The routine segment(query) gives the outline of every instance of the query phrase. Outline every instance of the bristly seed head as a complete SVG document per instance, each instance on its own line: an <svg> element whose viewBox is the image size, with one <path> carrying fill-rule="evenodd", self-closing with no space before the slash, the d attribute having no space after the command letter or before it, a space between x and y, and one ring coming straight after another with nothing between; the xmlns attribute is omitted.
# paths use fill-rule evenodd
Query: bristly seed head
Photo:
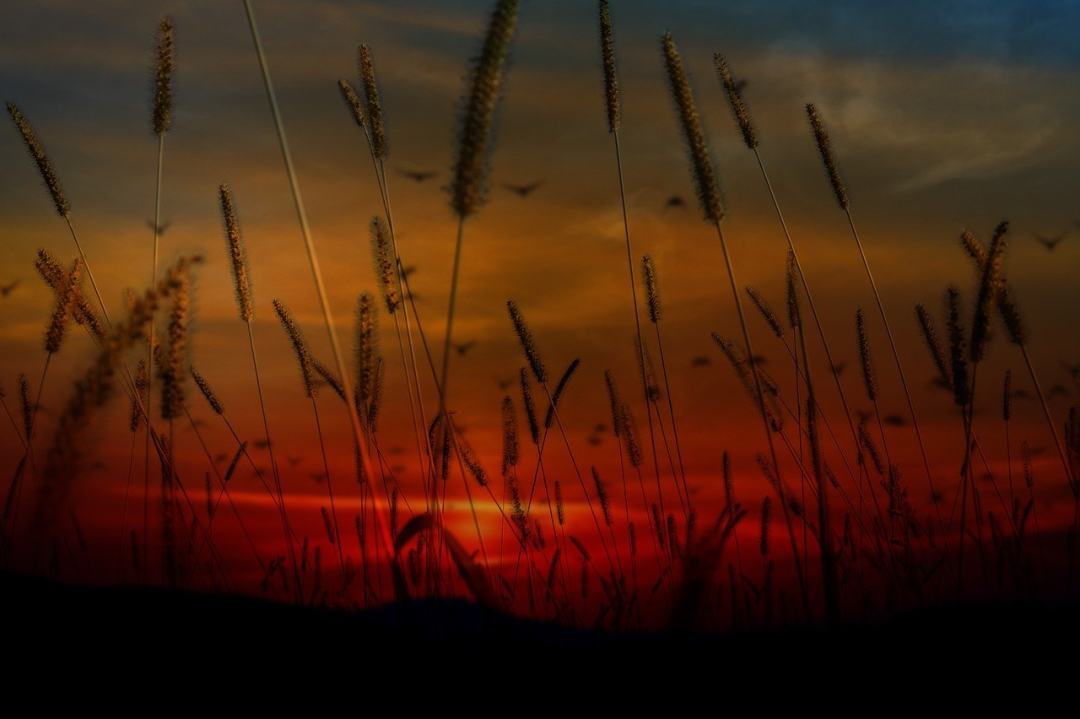
<svg viewBox="0 0 1080 719"><path fill-rule="evenodd" d="M170 420L180 417L185 407L184 378L184 367L189 335L191 299L191 273L185 272L178 276L178 284L172 296L172 303L169 322L167 326L167 343L160 361L158 370L162 385L161 414L163 419Z"/></svg>
<svg viewBox="0 0 1080 719"><path fill-rule="evenodd" d="M699 201L706 220L713 222L721 221L724 215L719 184L704 135L695 102L681 56L670 33L665 33L662 38L662 46L670 90L674 101L683 135L690 155L692 174Z"/></svg>
<svg viewBox="0 0 1080 719"><path fill-rule="evenodd" d="M224 223L227 245L234 283L235 292L241 319L245 322L251 322L254 318L254 312L246 252L240 230L230 189L226 184L220 184L219 189L219 198Z"/></svg>
<svg viewBox="0 0 1080 719"><path fill-rule="evenodd" d="M920 330L929 350L934 364L939 374L939 381L944 388L951 389L952 381L944 349L936 332L933 321L927 309L922 304L917 304L915 308Z"/></svg>
<svg viewBox="0 0 1080 719"><path fill-rule="evenodd" d="M361 80L364 88L367 116L370 127L371 150L377 159L385 160L387 156L387 143L381 102L375 75L373 61L370 48L365 44L360 44L358 52L358 63Z"/></svg>
<svg viewBox="0 0 1080 719"><path fill-rule="evenodd" d="M160 136L170 129L172 123L173 99L172 77L175 69L174 54L174 27L171 18L167 16L160 21L157 36L157 51L154 77L152 125L154 133Z"/></svg>
<svg viewBox="0 0 1080 719"><path fill-rule="evenodd" d="M223 415L223 406L206 379L193 366L189 368L193 379L213 411L219 415Z"/></svg>
<svg viewBox="0 0 1080 719"><path fill-rule="evenodd" d="M533 336L515 302L511 299L506 302L510 318L526 358L538 383L545 384L547 379L546 370L535 344Z"/></svg>
<svg viewBox="0 0 1080 719"><path fill-rule="evenodd" d="M801 326L801 313L798 296L797 282L798 274L798 267L794 253L789 251L787 257L785 278L786 284L786 299L788 318L791 329L796 330Z"/></svg>
<svg viewBox="0 0 1080 719"><path fill-rule="evenodd" d="M846 210L849 204L846 189L837 167L828 133L814 104L808 102L806 109L813 134L827 174L840 208Z"/></svg>
<svg viewBox="0 0 1080 719"><path fill-rule="evenodd" d="M35 162L44 183L51 196L58 215L65 217L70 213L71 207L65 195L57 175L44 147L38 138L32 126L15 104L8 102L7 110L20 133L28 150Z"/></svg>
<svg viewBox="0 0 1080 719"><path fill-rule="evenodd" d="M365 115L361 101L356 91L348 81L344 79L339 79L338 86L347 107L350 111L354 120L358 126L366 132Z"/></svg>
<svg viewBox="0 0 1080 719"><path fill-rule="evenodd" d="M649 320L656 325L662 318L662 307L658 284L658 278L654 263L650 255L644 255L642 258L643 281L646 293Z"/></svg>
<svg viewBox="0 0 1080 719"><path fill-rule="evenodd" d="M492 131L506 64L517 19L518 0L497 0L489 20L488 27L479 56L473 61L465 94L462 100L457 145L450 186L451 207L461 220L479 210L485 195L489 157L492 149Z"/></svg>
<svg viewBox="0 0 1080 719"><path fill-rule="evenodd" d="M742 83L735 80L725 58L719 52L713 55L718 77L727 97L737 124L748 148L753 149L758 146L758 140L748 106L742 96Z"/></svg>
<svg viewBox="0 0 1080 719"><path fill-rule="evenodd" d="M508 396L504 396L501 407L503 438L502 473L504 477L508 476L511 468L516 467L519 457L519 449L516 414L513 400Z"/></svg>
<svg viewBox="0 0 1080 719"><path fill-rule="evenodd" d="M948 286L946 294L947 316L947 324L949 340L953 396L955 404L962 408L966 406L970 398L965 334L961 318L960 291L954 286Z"/></svg>
<svg viewBox="0 0 1080 719"><path fill-rule="evenodd" d="M294 321L287 307L275 298L272 302L275 311L292 345L300 367L302 381L306 396L311 397L316 396L316 388L311 356L301 331Z"/></svg>
<svg viewBox="0 0 1080 719"><path fill-rule="evenodd" d="M971 331L970 360L974 363L980 362L984 356L989 338L991 317L995 298L999 295L1004 282L1003 266L1008 222L1002 221L995 229L987 256L982 268Z"/></svg>
<svg viewBox="0 0 1080 719"><path fill-rule="evenodd" d="M377 384L379 359L378 339L378 326L374 298L367 292L362 292L358 299L356 312L355 327L356 394L357 407L361 414L366 416Z"/></svg>
<svg viewBox="0 0 1080 719"><path fill-rule="evenodd" d="M777 338L783 338L784 332L781 323L772 308L763 297L752 286L747 286L745 289L752 302L759 311L772 332Z"/></svg>
<svg viewBox="0 0 1080 719"><path fill-rule="evenodd" d="M522 394L524 409L526 416L532 441L537 445L539 444L539 426L538 422L531 390L529 384L528 373L525 368L521 368L519 374L520 386Z"/></svg>
<svg viewBox="0 0 1080 719"><path fill-rule="evenodd" d="M386 224L380 216L374 216L370 224L372 253L376 275L383 289L383 293L388 312L391 316L401 304L401 297L398 291L398 277L396 269L396 261L388 228Z"/></svg>
<svg viewBox="0 0 1080 719"><path fill-rule="evenodd" d="M605 102L609 132L614 134L619 129L621 110L619 88L612 27L609 4L607 0L599 0L598 12L599 16L600 38L601 55L604 78Z"/></svg>
<svg viewBox="0 0 1080 719"><path fill-rule="evenodd" d="M873 364L865 319L862 309L858 308L856 312L856 324L857 338L863 378L867 396L870 402L876 402L878 394L876 377Z"/></svg>
<svg viewBox="0 0 1080 719"><path fill-rule="evenodd" d="M57 288L55 309L50 319L45 338L45 349L47 353L53 354L59 351L66 331L68 320L74 313L76 299L80 294L80 283L83 266L82 258L76 258L69 274L65 272L62 284Z"/></svg>

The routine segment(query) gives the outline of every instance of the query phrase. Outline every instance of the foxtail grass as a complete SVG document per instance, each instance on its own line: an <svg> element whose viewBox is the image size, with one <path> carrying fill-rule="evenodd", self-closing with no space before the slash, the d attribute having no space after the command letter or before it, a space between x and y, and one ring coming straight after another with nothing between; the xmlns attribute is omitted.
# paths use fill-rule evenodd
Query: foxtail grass
<svg viewBox="0 0 1080 719"><path fill-rule="evenodd" d="M724 214L719 184L689 81L680 53L670 33L666 33L660 41L668 82L676 112L690 159L691 174L704 219L713 226L722 249L731 292L739 322L754 387L754 397L757 404L775 473L780 477L780 465L776 452L760 377L756 367L754 350L744 311L732 260L722 228ZM810 608L809 594L794 532L789 521L788 528L804 612L809 616ZM784 515L788 515L787 505L783 504Z"/></svg>
<svg viewBox="0 0 1080 719"><path fill-rule="evenodd" d="M862 242L853 219L846 188L838 169L829 134L815 105L809 102L806 106L807 116L829 181L839 207L845 214L851 235L854 241L888 339L890 348L912 420L912 425L919 449L931 497L937 496L929 459L915 405L903 367L883 301L875 280Z"/></svg>

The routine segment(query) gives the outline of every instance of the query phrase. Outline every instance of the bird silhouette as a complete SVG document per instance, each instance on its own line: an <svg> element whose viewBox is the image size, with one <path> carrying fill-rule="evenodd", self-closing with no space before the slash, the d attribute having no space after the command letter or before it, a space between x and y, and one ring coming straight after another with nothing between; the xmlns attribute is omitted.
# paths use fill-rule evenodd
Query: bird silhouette
<svg viewBox="0 0 1080 719"><path fill-rule="evenodd" d="M1063 232L1054 236L1046 236L1036 233L1032 233L1033 238L1045 247L1046 251L1052 251L1056 249L1057 245L1061 243L1067 236L1069 232Z"/></svg>
<svg viewBox="0 0 1080 719"><path fill-rule="evenodd" d="M673 209L684 209L686 205L684 200L681 196L675 195L671 195L666 201L664 205L664 210Z"/></svg>
<svg viewBox="0 0 1080 719"><path fill-rule="evenodd" d="M700 355L692 358L691 361L691 367L705 367L711 365L711 359L707 356Z"/></svg>
<svg viewBox="0 0 1080 719"><path fill-rule="evenodd" d="M526 198L530 195L542 185L541 179L527 184L503 183L504 188L518 195L522 198Z"/></svg>
<svg viewBox="0 0 1080 719"><path fill-rule="evenodd" d="M1068 397L1069 395L1068 389L1064 386L1060 384L1054 384L1048 391L1046 396L1048 400L1059 396Z"/></svg>
<svg viewBox="0 0 1080 719"><path fill-rule="evenodd" d="M155 225L155 222L152 220L147 220L146 223L148 227L152 230L156 230L159 236L163 236L172 224L171 222L165 222L159 225Z"/></svg>
<svg viewBox="0 0 1080 719"><path fill-rule="evenodd" d="M907 422L905 418L899 415L893 414L889 415L886 415L883 419L884 424L897 427L901 427L906 426Z"/></svg>
<svg viewBox="0 0 1080 719"><path fill-rule="evenodd" d="M21 280L14 280L6 285L0 286L0 297L6 298L21 284Z"/></svg>
<svg viewBox="0 0 1080 719"><path fill-rule="evenodd" d="M417 183L423 183L437 175L437 173L433 171L423 171L399 169L399 173L403 176Z"/></svg>
<svg viewBox="0 0 1080 719"><path fill-rule="evenodd" d="M476 345L476 341L469 341L462 343L454 343L454 348L459 356L463 356L468 352Z"/></svg>

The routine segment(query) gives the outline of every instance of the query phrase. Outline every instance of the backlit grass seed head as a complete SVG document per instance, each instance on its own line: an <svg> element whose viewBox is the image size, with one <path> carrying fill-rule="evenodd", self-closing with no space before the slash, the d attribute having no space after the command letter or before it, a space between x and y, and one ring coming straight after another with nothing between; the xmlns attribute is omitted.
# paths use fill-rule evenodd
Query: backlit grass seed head
<svg viewBox="0 0 1080 719"><path fill-rule="evenodd" d="M947 321L954 402L958 407L965 407L970 399L967 360L967 351L965 334L961 318L961 311L960 291L954 286L949 286L946 293Z"/></svg>
<svg viewBox="0 0 1080 719"><path fill-rule="evenodd" d="M491 15L479 56L473 60L461 106L457 143L450 187L451 208L462 219L476 212L482 203L486 192L488 168L493 141L493 126L504 77L504 67L507 61L517 18L518 0L497 0Z"/></svg>
<svg viewBox="0 0 1080 719"><path fill-rule="evenodd" d="M747 286L745 289L752 302L761 314L763 318L773 334L779 338L783 338L784 332L781 323L772 308L760 293L751 286Z"/></svg>
<svg viewBox="0 0 1080 719"><path fill-rule="evenodd" d="M287 307L275 298L272 305L287 335L296 355L306 396L313 397L317 394L314 379L314 372L311 357L301 330L294 321Z"/></svg>
<svg viewBox="0 0 1080 719"><path fill-rule="evenodd" d="M662 308L657 275L654 263L650 255L644 255L642 258L643 283L645 288L649 320L654 324L658 323L662 318Z"/></svg>
<svg viewBox="0 0 1080 719"><path fill-rule="evenodd" d="M516 303L512 300L507 300L507 306L509 315L521 347L537 381L541 384L545 384L547 380L546 369L536 346L534 338L524 319Z"/></svg>
<svg viewBox="0 0 1080 719"><path fill-rule="evenodd" d="M165 17L160 22L157 35L156 61L154 74L152 127L155 134L162 135L171 127L173 110L173 91L172 82L175 69L174 54L174 27L171 18Z"/></svg>
<svg viewBox="0 0 1080 719"><path fill-rule="evenodd" d="M932 319L927 309L922 304L916 304L915 309L920 331L930 353L935 367L938 371L940 384L944 387L951 388L952 382L944 348L938 336Z"/></svg>
<svg viewBox="0 0 1080 719"><path fill-rule="evenodd" d="M619 437L622 431L620 411L619 411L621 403L616 386L615 387L613 376L610 370L605 370L604 375L605 383L611 416L611 421L612 431L615 437Z"/></svg>
<svg viewBox="0 0 1080 719"><path fill-rule="evenodd" d="M801 324L801 312L799 304L797 284L798 269L794 254L789 251L787 255L785 278L786 296L786 302L789 325L794 330L799 328Z"/></svg>
<svg viewBox="0 0 1080 719"><path fill-rule="evenodd" d="M75 285L73 303L71 308L72 318L76 324L84 325L99 342L104 341L105 332L99 319L77 284ZM61 293L68 277L68 273L54 257L44 249L39 249L35 261L35 267L43 279L55 293Z"/></svg>
<svg viewBox="0 0 1080 719"><path fill-rule="evenodd" d="M19 393L21 416L23 423L24 437L29 440L32 432L34 411L34 407L30 393L30 382L25 374L19 373L17 380Z"/></svg>
<svg viewBox="0 0 1080 719"><path fill-rule="evenodd" d="M760 541L759 544L760 555L767 556L769 552L769 530L771 514L771 497L765 497L762 503L761 510Z"/></svg>
<svg viewBox="0 0 1080 719"><path fill-rule="evenodd" d="M619 127L621 113L619 87L613 35L609 3L605 0L600 0L598 6L601 56L604 80L605 105L608 123L609 132L613 133L617 131Z"/></svg>
<svg viewBox="0 0 1080 719"><path fill-rule="evenodd" d="M355 340L354 344L356 373L356 390L360 407L365 413L377 383L377 369L379 352L378 345L378 329L374 298L368 292L364 292L358 297L355 321Z"/></svg>
<svg viewBox="0 0 1080 719"><path fill-rule="evenodd" d="M575 358L568 366L559 380L552 394L552 399L545 416L544 425L545 429L550 428L554 419L559 404L569 382L580 364L580 359Z"/></svg>
<svg viewBox="0 0 1080 719"><path fill-rule="evenodd" d="M871 350L863 310L859 307L856 312L856 327L858 347L863 379L868 399L872 402L877 402L878 390L876 377L871 354Z"/></svg>
<svg viewBox="0 0 1080 719"><path fill-rule="evenodd" d="M503 433L502 472L503 476L507 476L511 468L516 467L519 459L519 448L516 413L513 401L510 396L504 396L501 406L502 429Z"/></svg>
<svg viewBox="0 0 1080 719"><path fill-rule="evenodd" d="M609 495L606 487L595 466L591 466L591 472L596 493L602 512L606 526L611 527L613 523Z"/></svg>
<svg viewBox="0 0 1080 719"><path fill-rule="evenodd" d="M561 485L560 480L554 480L554 491L556 502L556 507L558 522L560 526L565 526L565 510Z"/></svg>
<svg viewBox="0 0 1080 719"><path fill-rule="evenodd" d="M223 406L206 379L194 367L190 367L190 373L197 386L211 408L213 412L219 415L223 415Z"/></svg>
<svg viewBox="0 0 1080 719"><path fill-rule="evenodd" d="M392 315L401 304L401 297L398 290L398 281L395 258L388 227L381 217L375 216L370 223L372 253L376 276L380 283L388 312Z"/></svg>
<svg viewBox="0 0 1080 719"><path fill-rule="evenodd" d="M219 197L236 297L241 319L246 322L254 320L254 312L246 252L236 213L231 191L225 183L219 186Z"/></svg>
<svg viewBox="0 0 1080 719"><path fill-rule="evenodd" d="M669 87L674 102L682 132L690 156L692 175L699 201L706 220L717 223L724 218L720 188L689 82L681 56L670 33L665 33L661 41Z"/></svg>
<svg viewBox="0 0 1080 719"><path fill-rule="evenodd" d="M8 102L7 109L16 127L19 131L32 158L35 162L44 183L51 197L58 215L67 216L71 209L58 177L42 143L39 139L30 123L15 104Z"/></svg>
<svg viewBox="0 0 1080 719"><path fill-rule="evenodd" d="M162 386L161 415L164 420L177 419L183 412L185 404L184 377L184 367L189 335L191 303L191 281L189 273L183 273L179 278L179 283L172 295L172 302L167 329L167 339L159 365L159 374Z"/></svg>
<svg viewBox="0 0 1080 719"><path fill-rule="evenodd" d="M346 79L339 79L338 86L344 101L352 116L357 125L366 132L365 115L361 101L354 87Z"/></svg>
<svg viewBox="0 0 1080 719"><path fill-rule="evenodd" d="M1017 346L1026 346L1028 339L1028 330L1015 299L1015 293L1010 285L1004 284L998 290L997 305L1011 343Z"/></svg>
<svg viewBox="0 0 1080 719"><path fill-rule="evenodd" d="M724 90L732 110L736 122L748 148L753 149L758 146L758 140L749 108L742 96L742 86L734 77L723 55L717 52L714 56L714 62L718 78Z"/></svg>
<svg viewBox="0 0 1080 719"><path fill-rule="evenodd" d="M380 159L385 159L387 155L387 143L381 102L375 75L373 60L369 46L361 44L358 51L358 63L360 75L365 95L366 108L373 154Z"/></svg>
<svg viewBox="0 0 1080 719"><path fill-rule="evenodd" d="M813 134L826 172L840 208L846 210L849 204L846 189L837 167L829 135L814 104L808 102L806 110Z"/></svg>
<svg viewBox="0 0 1080 719"><path fill-rule="evenodd" d="M528 373L525 368L520 368L519 378L523 401L524 408L530 433L530 436L535 445L539 443L539 426L538 422L531 390L529 384Z"/></svg>
<svg viewBox="0 0 1080 719"><path fill-rule="evenodd" d="M68 320L72 316L75 305L75 299L79 292L80 283L83 266L81 258L77 258L74 262L70 273L65 273L63 284L58 288L55 307L50 319L46 333L44 346L46 351L51 354L58 352L65 336Z"/></svg>
<svg viewBox="0 0 1080 719"><path fill-rule="evenodd" d="M1003 267L1008 223L1003 221L995 228L988 253L982 269L971 330L970 358L972 362L977 363L984 357L989 337L991 318L994 302L1004 281Z"/></svg>
<svg viewBox="0 0 1080 719"><path fill-rule="evenodd" d="M961 244L965 251L974 261L979 268L985 267L987 256L986 249L971 231L965 229L961 234L960 239Z"/></svg>

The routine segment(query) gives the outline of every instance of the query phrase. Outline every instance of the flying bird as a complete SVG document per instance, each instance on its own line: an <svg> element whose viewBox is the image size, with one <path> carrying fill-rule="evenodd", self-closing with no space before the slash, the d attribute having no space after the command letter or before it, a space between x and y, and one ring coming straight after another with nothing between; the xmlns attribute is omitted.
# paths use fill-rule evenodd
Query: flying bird
<svg viewBox="0 0 1080 719"><path fill-rule="evenodd" d="M433 171L422 171L399 169L399 173L403 176L417 183L423 183L437 175L437 173Z"/></svg>
<svg viewBox="0 0 1080 719"><path fill-rule="evenodd" d="M462 343L454 343L454 348L459 356L463 356L476 345L476 341L469 341Z"/></svg>
<svg viewBox="0 0 1080 719"><path fill-rule="evenodd" d="M159 236L163 236L172 224L171 222L165 222L159 225L155 226L155 222L152 220L147 220L146 223L148 227L152 230L156 230Z"/></svg>
<svg viewBox="0 0 1080 719"><path fill-rule="evenodd" d="M1032 233L1033 238L1045 247L1049 251L1055 250L1057 245L1061 243L1067 236L1069 232L1063 232L1054 236L1046 236L1036 233Z"/></svg>
<svg viewBox="0 0 1080 719"><path fill-rule="evenodd" d="M21 280L15 280L10 283L6 285L0 286L0 297L6 298L21 284Z"/></svg>
<svg viewBox="0 0 1080 719"><path fill-rule="evenodd" d="M509 183L503 183L504 188L518 195L522 198L526 198L542 185L542 181L538 180L524 185Z"/></svg>
<svg viewBox="0 0 1080 719"><path fill-rule="evenodd" d="M711 359L707 356L700 355L692 358L691 361L691 367L705 367L711 365Z"/></svg>
<svg viewBox="0 0 1080 719"><path fill-rule="evenodd" d="M883 419L884 424L896 427L901 427L906 426L907 422L903 416L892 414L890 415L886 415Z"/></svg>
<svg viewBox="0 0 1080 719"><path fill-rule="evenodd" d="M1069 393L1066 387L1060 384L1054 384L1049 390L1046 395L1047 399L1052 399L1059 396L1068 397Z"/></svg>
<svg viewBox="0 0 1080 719"><path fill-rule="evenodd" d="M684 209L686 205L685 201L681 196L675 195L671 195L666 201L664 205L664 210L673 209Z"/></svg>

